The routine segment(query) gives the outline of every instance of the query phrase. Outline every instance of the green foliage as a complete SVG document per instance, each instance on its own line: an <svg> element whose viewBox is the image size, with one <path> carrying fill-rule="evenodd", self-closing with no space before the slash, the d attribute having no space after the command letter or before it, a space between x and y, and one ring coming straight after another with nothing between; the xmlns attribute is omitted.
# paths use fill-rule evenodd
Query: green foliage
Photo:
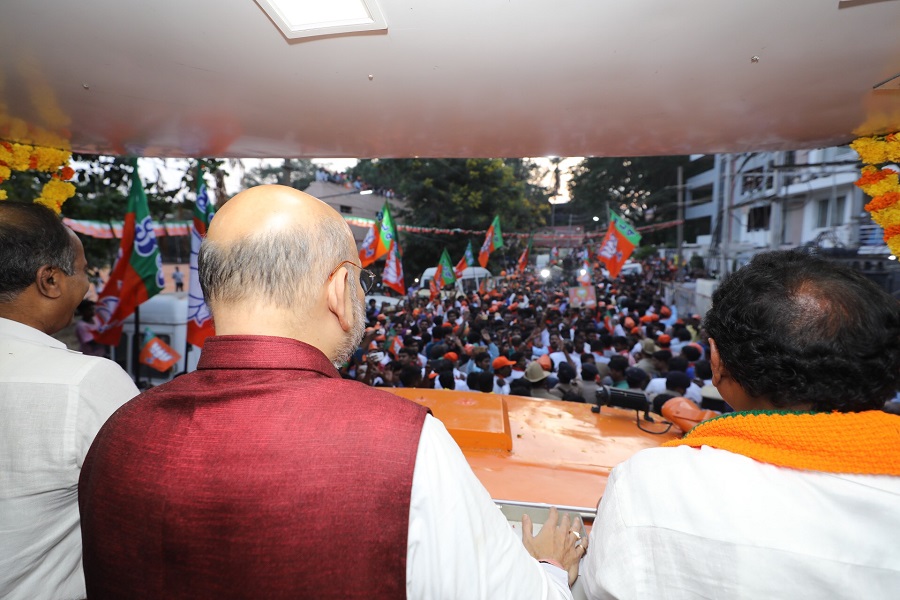
<svg viewBox="0 0 900 600"><path fill-rule="evenodd" d="M303 159L284 159L281 165L269 164L264 163L247 171L242 179L242 186L246 188L267 184L279 184L289 186L299 190L305 190L315 179L316 166L309 160Z"/></svg>
<svg viewBox="0 0 900 600"><path fill-rule="evenodd" d="M401 159L361 160L350 172L352 178L359 177L374 189L392 190L408 204L406 210L393 206L397 221L405 225L470 230L487 230L494 216L500 215L502 232L529 231L544 224L549 211L546 201L547 192L533 183L535 166L531 163L517 159L444 159L418 158ZM443 235L400 232L400 244L403 252L404 268L409 277L418 276L426 268L436 265L445 246L454 263L461 257L468 241L472 241L476 257L484 236ZM504 238L504 248L492 254L489 268L497 272L508 266L506 261L514 261L521 246L509 238Z"/></svg>
<svg viewBox="0 0 900 600"><path fill-rule="evenodd" d="M122 221L126 210L132 171L132 158L81 154L74 154L71 163L76 172L71 182L76 186L76 194L64 203L62 209L62 217L108 223ZM180 161L183 174L179 182L171 190L165 187L159 172L163 168L171 170L175 168L167 162L157 162L157 171L143 161L140 173L145 185L151 217L157 224L169 220L183 221L191 218L192 205L183 203L184 197L193 200L197 186L197 165L201 166L204 172L212 174L217 183L222 183L227 173L223 168L225 162L217 159L201 159L197 161ZM3 184L11 201L31 202L39 196L41 188L51 175L29 171L14 173L12 178ZM118 251L119 239L101 239L80 235L89 265L99 267L111 266ZM160 247L167 262L186 262L189 257L189 236L159 238Z"/></svg>
<svg viewBox="0 0 900 600"><path fill-rule="evenodd" d="M658 249L656 246L648 245L641 245L635 249L632 255L632 259L636 261L640 261L645 259L650 256L657 254Z"/></svg>
<svg viewBox="0 0 900 600"><path fill-rule="evenodd" d="M601 222L605 221L608 207L624 216L637 225L674 218L677 194L677 166L686 167L689 163L689 156L664 156L662 157L587 158L574 168L570 186L573 207L582 206L601 217Z"/></svg>

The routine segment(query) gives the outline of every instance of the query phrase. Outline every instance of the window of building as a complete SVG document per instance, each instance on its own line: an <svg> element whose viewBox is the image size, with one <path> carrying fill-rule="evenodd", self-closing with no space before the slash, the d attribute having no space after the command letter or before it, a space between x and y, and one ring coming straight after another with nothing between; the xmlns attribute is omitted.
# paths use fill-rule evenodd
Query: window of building
<svg viewBox="0 0 900 600"><path fill-rule="evenodd" d="M748 214L747 231L769 230L771 211L771 205L768 205L751 208Z"/></svg>
<svg viewBox="0 0 900 600"><path fill-rule="evenodd" d="M828 217L829 199L823 199L818 201L818 209L817 228L824 228L828 226Z"/></svg>
<svg viewBox="0 0 900 600"><path fill-rule="evenodd" d="M352 207L350 206L344 205L340 205L339 210L341 214L352 214Z"/></svg>
<svg viewBox="0 0 900 600"><path fill-rule="evenodd" d="M844 216L846 200L846 196L838 196L835 200L835 207L832 219L832 224L836 226L844 224Z"/></svg>

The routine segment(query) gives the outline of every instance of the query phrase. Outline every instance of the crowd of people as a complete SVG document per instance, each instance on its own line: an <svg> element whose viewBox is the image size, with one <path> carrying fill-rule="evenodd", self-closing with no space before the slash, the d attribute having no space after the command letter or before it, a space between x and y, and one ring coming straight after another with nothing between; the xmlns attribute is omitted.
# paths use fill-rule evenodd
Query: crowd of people
<svg viewBox="0 0 900 600"><path fill-rule="evenodd" d="M683 396L698 404L721 411L729 410L712 384L707 341L699 314L684 314L665 301L664 286L675 270L665 261L654 256L644 262L643 273L592 282L596 300L591 306L572 305L568 289L579 284L573 270L554 280L526 273L498 279L493 289L466 291L444 290L441 295L413 296L393 305L370 300L367 306L368 325L361 346L341 368L342 376L380 387L412 387L509 394L544 399L594 403L598 385L645 391L658 412L664 400Z"/></svg>
<svg viewBox="0 0 900 600"><path fill-rule="evenodd" d="M0 598L511 598L573 599L571 587L580 578L588 598L893 598L899 588L900 417L882 410L900 386L900 303L863 276L801 251L763 253L721 282L704 317L679 313L661 294L666 264L650 263L644 277L596 281L596 307L571 306L567 282L508 278L493 289L406 301L391 313L364 300L371 278L359 265L352 233L340 215L319 200L286 186L256 186L232 198L215 217L198 255L200 283L216 322L216 335L207 339L196 371L141 393L118 365L102 357L72 351L50 336L66 326L91 285L82 243L51 211L37 204L0 203L0 553ZM580 523L552 509L536 536L526 514L517 538L445 428L426 408L378 388L393 386L463 389L586 402L600 385L648 392L656 410L672 395L708 401L711 384L728 414L703 422L681 438L640 452L613 468L588 537Z"/></svg>

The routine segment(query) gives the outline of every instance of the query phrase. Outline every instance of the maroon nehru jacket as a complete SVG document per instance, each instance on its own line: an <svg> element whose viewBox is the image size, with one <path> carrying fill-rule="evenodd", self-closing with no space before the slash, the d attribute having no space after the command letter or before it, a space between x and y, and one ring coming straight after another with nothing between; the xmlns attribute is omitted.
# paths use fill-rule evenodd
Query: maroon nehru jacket
<svg viewBox="0 0 900 600"><path fill-rule="evenodd" d="M107 598L405 598L406 560L410 497L415 459L426 409L394 395L341 378L329 360L316 348L292 339L257 336L220 336L207 339L197 371L142 394L118 410L98 433L82 470L79 491L87 593L92 600Z"/></svg>

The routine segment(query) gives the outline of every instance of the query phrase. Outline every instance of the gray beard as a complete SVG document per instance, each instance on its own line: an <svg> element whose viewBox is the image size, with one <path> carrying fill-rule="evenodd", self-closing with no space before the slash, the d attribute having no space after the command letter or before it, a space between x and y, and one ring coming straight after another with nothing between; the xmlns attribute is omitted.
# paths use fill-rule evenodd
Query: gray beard
<svg viewBox="0 0 900 600"><path fill-rule="evenodd" d="M354 321L351 329L346 335L341 344L336 350L336 354L332 361L336 368L341 368L358 347L365 333L366 319L365 305L364 300L360 299L358 294L353 294L351 299Z"/></svg>

